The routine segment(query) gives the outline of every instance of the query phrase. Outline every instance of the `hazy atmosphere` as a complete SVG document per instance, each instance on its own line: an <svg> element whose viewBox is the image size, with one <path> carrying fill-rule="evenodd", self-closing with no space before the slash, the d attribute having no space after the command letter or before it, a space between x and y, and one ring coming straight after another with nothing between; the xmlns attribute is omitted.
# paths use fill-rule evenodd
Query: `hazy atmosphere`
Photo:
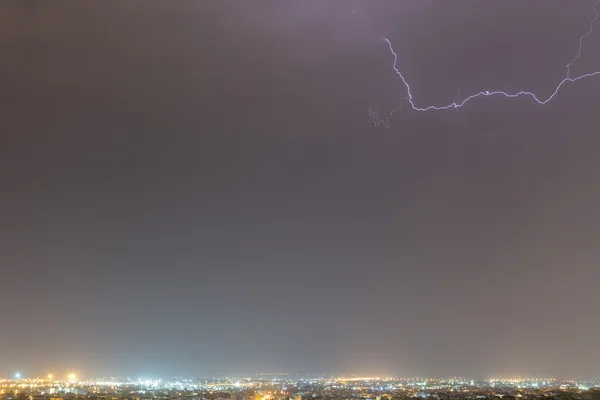
<svg viewBox="0 0 600 400"><path fill-rule="evenodd" d="M118 374L174 375L249 374L260 372L362 373L478 377L526 375L570 377L599 376L600 188L599 76L565 86L552 102L542 106L526 98L484 98L461 109L437 112L397 111L387 127L374 126L369 109L385 114L396 108L407 92L392 67L394 59L382 37L390 38L417 104L452 102L460 85L463 95L490 89L535 91L545 98L555 90L595 14L588 0L388 0L175 0L69 1L1 0L0 7L0 257L2 292L0 343L0 375L75 368L83 375ZM573 74L600 70L600 30L589 36Z"/></svg>

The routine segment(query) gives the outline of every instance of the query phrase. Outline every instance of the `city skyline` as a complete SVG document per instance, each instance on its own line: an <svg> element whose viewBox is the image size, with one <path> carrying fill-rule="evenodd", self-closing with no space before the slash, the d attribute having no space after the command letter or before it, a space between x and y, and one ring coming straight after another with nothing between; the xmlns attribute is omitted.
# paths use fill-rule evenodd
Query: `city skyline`
<svg viewBox="0 0 600 400"><path fill-rule="evenodd" d="M438 377L357 375L351 374L308 374L298 373L264 372L248 375L232 376L234 375L196 377L192 376L157 377L138 377L120 376L84 377L71 371L63 374L58 374L45 372L43 376L28 376L17 370L11 377L0 377L0 381L9 382L41 385L45 384L86 385L114 386L123 385L139 385L153 387L164 385L171 386L207 383L211 385L224 385L240 389L252 387L252 385L267 382L279 383L292 382L307 382L331 384L337 383L347 385L356 382L370 382L374 385L400 383L400 387L421 386L432 384L444 383L462 386L507 386L536 388L541 387L555 387L563 385L578 384L578 379L560 379L553 377L525 377L521 376L505 377L497 377L482 379L472 379L468 377ZM600 383L600 377L587 381Z"/></svg>
<svg viewBox="0 0 600 400"><path fill-rule="evenodd" d="M536 383L547 385L559 384L563 382L575 382L579 380L573 377L568 378L521 376L499 376L475 379L469 377L451 376L439 377L427 376L365 375L328 373L324 374L315 374L284 372L260 372L252 374L211 376L196 376L192 374L177 376L136 375L130 376L125 375L83 376L72 371L60 373L49 372L45 371L41 374L34 374L28 375L20 370L15 372L10 376L0 376L0 380L11 381L34 381L75 383L98 382L117 382L113 380L118 378L122 382L131 382L143 384L154 384L158 382L172 382L176 379L192 380L196 381L207 380L217 380L226 381L234 385L238 385L244 382L264 380L283 381L290 379L305 380L364 381L409 381L415 383L423 381L459 381L464 384L475 383L487 383L500 382L505 384ZM594 380L600 380L600 378L586 378Z"/></svg>
<svg viewBox="0 0 600 400"><path fill-rule="evenodd" d="M12 380L0 379L0 396L5 400L103 400L109 398L113 400L271 400L407 400L411 399L482 400L504 399L509 400L546 400L550 399L597 400L600 396L600 380L583 381L543 379L496 379L484 381L467 380L463 378L436 379L365 376L298 376L293 374L267 373L253 377L188 379L184 378L156 379L141 378L135 379L106 378L102 379L77 379L72 374L65 382L50 376L46 379L24 379Z"/></svg>

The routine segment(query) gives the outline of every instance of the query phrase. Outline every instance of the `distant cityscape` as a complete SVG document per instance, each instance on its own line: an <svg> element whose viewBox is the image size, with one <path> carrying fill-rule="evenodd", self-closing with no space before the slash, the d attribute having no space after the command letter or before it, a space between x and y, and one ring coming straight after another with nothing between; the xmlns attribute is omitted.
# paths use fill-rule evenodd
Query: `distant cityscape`
<svg viewBox="0 0 600 400"><path fill-rule="evenodd" d="M328 377L303 376L291 374L259 374L253 377L186 379L180 378L158 379L105 378L91 379L80 379L74 372L59 379L50 374L43 378L26 378L17 372L13 378L0 380L1 400L401 400L416 399L451 400L600 400L600 380L582 381L546 379L494 379L478 381L461 378L448 378L444 379L420 378L366 377L354 376Z"/></svg>

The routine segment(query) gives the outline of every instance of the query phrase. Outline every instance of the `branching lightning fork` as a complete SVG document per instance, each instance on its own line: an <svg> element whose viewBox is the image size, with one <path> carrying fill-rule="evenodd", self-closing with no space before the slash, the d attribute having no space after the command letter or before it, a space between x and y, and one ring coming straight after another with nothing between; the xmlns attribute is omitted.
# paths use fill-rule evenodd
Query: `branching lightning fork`
<svg viewBox="0 0 600 400"><path fill-rule="evenodd" d="M438 110L459 109L472 100L481 97L501 96L506 98L527 97L531 97L537 104L544 105L554 99L554 98L565 84L600 75L600 71L591 72L574 77L571 76L572 68L582 55L583 43L585 39L592 35L595 23L600 19L598 8L600 0L594 0L593 9L595 16L590 23L588 32L579 39L579 46L577 54L573 60L566 65L566 76L556 87L553 93L545 99L538 97L535 93L527 91L521 91L514 93L510 93L500 90L488 91L484 91L468 96L462 100L454 99L453 102L445 105L439 105L417 106L414 101L411 87L407 80L398 68L398 56L394 50L391 41L386 38L381 38L386 42L393 57L393 68L397 76L402 80L407 92L406 97L402 99L402 103L406 100L410 106L414 111L427 111ZM381 118L377 112L369 110L369 114L373 119L374 124L377 126L382 125L388 129L390 126L390 120L392 116L400 107L396 107L386 118ZM464 126L464 121L461 116L461 120ZM470 130L474 129L467 126Z"/></svg>

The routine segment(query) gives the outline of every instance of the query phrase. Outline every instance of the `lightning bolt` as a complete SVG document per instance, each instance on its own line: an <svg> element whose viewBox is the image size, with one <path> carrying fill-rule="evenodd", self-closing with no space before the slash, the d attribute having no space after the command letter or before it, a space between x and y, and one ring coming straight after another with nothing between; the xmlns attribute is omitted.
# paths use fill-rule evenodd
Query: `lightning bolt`
<svg viewBox="0 0 600 400"><path fill-rule="evenodd" d="M455 108L455 110L460 119L462 125L469 130L473 132L477 132L478 131L466 123L463 116L460 112L460 108ZM457 102L461 95L461 86L459 83L457 94L453 102Z"/></svg>
<svg viewBox="0 0 600 400"><path fill-rule="evenodd" d="M392 67L396 74L401 80L406 89L406 97L403 98L401 105L406 101L410 106L412 110L422 112L435 110L438 111L452 109L458 110L463 107L469 102L480 97L490 97L494 96L507 98L528 97L532 98L537 104L544 105L552 101L564 85L585 79L600 75L600 71L591 72L574 77L572 77L572 67L576 66L577 61L581 58L582 54L584 41L593 33L595 24L600 18L598 7L600 0L594 0L593 9L595 16L589 24L589 29L586 34L580 37L578 51L574 59L569 62L566 67L566 77L560 81L551 95L546 98L541 98L533 92L525 91L510 93L501 90L485 91L470 95L462 100L458 100L458 95L451 103L444 105L435 105L419 106L415 103L411 87L409 83L398 67L398 55L394 50L391 41L383 36L382 40L386 42L393 57L393 63ZM369 114L373 119L374 124L377 126L382 125L388 129L390 126L390 120L394 113L402 107L397 107L385 118L381 118L377 112L369 110ZM463 117L459 114L462 124L467 128L474 131L476 130L465 124Z"/></svg>
<svg viewBox="0 0 600 400"><path fill-rule="evenodd" d="M383 125L384 127L389 128L390 126L390 120L395 112L401 109L404 103L404 102L407 98L403 97L401 100L400 105L392 110L388 115L386 118L381 118L378 112L371 109L369 109L369 114L372 118L375 126Z"/></svg>

